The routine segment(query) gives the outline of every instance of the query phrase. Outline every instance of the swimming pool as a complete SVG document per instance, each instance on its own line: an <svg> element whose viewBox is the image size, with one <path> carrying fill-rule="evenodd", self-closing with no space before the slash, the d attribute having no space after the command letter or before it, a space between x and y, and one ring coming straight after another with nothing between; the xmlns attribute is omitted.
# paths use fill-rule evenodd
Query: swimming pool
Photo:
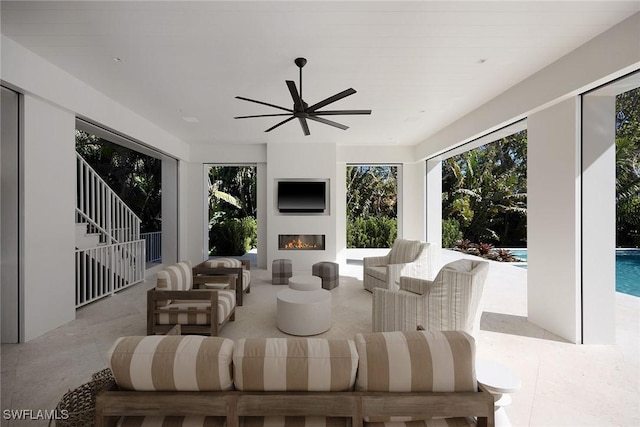
<svg viewBox="0 0 640 427"><path fill-rule="evenodd" d="M632 250L618 249L616 252L616 291L627 294L640 297L640 250ZM515 256L522 259L527 262L527 249L510 249L510 252ZM526 265L520 263L520 267L526 268Z"/></svg>

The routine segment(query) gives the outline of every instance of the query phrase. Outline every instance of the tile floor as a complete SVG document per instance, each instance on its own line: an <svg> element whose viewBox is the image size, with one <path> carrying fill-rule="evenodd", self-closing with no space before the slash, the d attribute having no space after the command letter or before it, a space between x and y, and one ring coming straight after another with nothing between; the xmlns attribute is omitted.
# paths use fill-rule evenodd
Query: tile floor
<svg viewBox="0 0 640 427"><path fill-rule="evenodd" d="M506 410L513 426L640 426L640 298L617 294L617 346L574 345L528 322L526 316L526 269L492 262L483 300L483 312L477 346L479 356L506 364L522 378L522 387ZM155 283L151 275L146 282L78 310L75 320L27 343L1 346L1 409L53 409L63 393L89 380L92 373L106 367L105 353L116 338L121 336L145 334L145 291ZM321 336L329 337L351 337L358 332L369 332L371 328L371 295L361 287L361 267L356 264L341 266L341 285L332 291L333 313L333 327ZM275 328L275 295L283 286L271 286L269 272L253 268L252 291L247 297L245 305L238 308L236 321L225 326L220 335L230 338L287 336ZM1 426L46 426L47 421L8 421L3 418ZM459 255L446 251L442 261L448 261Z"/></svg>

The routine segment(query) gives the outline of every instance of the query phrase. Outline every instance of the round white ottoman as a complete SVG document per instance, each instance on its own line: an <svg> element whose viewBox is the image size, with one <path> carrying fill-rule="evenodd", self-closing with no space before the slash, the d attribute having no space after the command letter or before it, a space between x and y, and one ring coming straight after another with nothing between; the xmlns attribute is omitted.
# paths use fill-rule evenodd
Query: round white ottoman
<svg viewBox="0 0 640 427"><path fill-rule="evenodd" d="M331 294L329 291L322 289L307 291L302 291L289 288L279 292L277 296L277 310L276 321L278 329L287 334L299 336L306 336L319 334L328 330L331 326Z"/></svg>
<svg viewBox="0 0 640 427"><path fill-rule="evenodd" d="M289 288L292 289L302 291L309 291L318 290L322 288L322 281L320 277L307 275L300 275L296 276L289 277Z"/></svg>

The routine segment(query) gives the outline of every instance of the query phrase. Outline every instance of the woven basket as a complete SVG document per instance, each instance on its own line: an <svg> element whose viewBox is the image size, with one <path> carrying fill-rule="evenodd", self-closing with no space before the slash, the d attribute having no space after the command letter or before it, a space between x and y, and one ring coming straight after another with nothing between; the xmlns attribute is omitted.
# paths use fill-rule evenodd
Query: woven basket
<svg viewBox="0 0 640 427"><path fill-rule="evenodd" d="M55 427L91 427L95 426L95 407L96 397L99 392L108 388L114 383L113 375L108 367L104 370L94 373L91 381L65 393L55 409L58 414L61 414L63 410L67 412L69 418L55 420ZM53 420L49 422L49 426L53 425Z"/></svg>

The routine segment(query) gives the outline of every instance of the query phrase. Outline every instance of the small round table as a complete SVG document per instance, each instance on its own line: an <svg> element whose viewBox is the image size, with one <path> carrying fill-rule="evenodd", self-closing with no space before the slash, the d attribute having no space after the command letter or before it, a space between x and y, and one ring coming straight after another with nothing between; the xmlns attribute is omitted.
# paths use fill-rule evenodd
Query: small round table
<svg viewBox="0 0 640 427"><path fill-rule="evenodd" d="M302 291L312 291L321 289L322 285L322 281L320 277L308 275L297 275L289 278L289 288L292 289Z"/></svg>
<svg viewBox="0 0 640 427"><path fill-rule="evenodd" d="M518 375L506 366L497 362L479 358L476 362L476 371L477 381L486 387L489 392L494 396L495 406L495 427L509 427L511 424L505 411L504 407L509 405L512 400L509 394L521 389L521 381Z"/></svg>
<svg viewBox="0 0 640 427"><path fill-rule="evenodd" d="M304 291L289 288L281 291L277 294L277 308L276 321L278 329L287 334L299 336L307 336L319 334L328 330L331 326L331 293L323 289Z"/></svg>

